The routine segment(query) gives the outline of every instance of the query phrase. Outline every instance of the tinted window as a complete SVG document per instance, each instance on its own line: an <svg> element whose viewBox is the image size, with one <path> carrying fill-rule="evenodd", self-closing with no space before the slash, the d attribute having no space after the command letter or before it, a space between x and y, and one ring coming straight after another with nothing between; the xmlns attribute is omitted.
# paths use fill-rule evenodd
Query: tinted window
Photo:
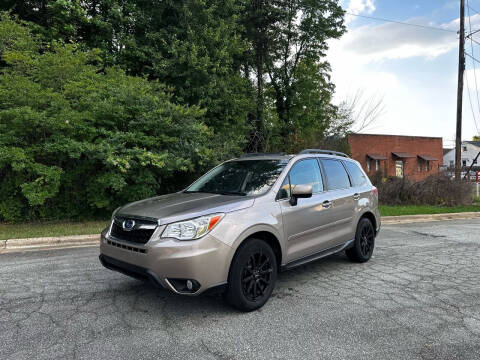
<svg viewBox="0 0 480 360"><path fill-rule="evenodd" d="M309 159L307 160L302 160L296 163L292 168L290 172L290 182L292 190L296 185L312 185L313 193L317 193L323 191L323 184L318 163L316 159Z"/></svg>
<svg viewBox="0 0 480 360"><path fill-rule="evenodd" d="M350 175L353 184L351 185L356 186L362 186L366 184L367 180L363 172L356 163L351 162L349 161L345 161L344 163Z"/></svg>
<svg viewBox="0 0 480 360"><path fill-rule="evenodd" d="M322 160L322 163L326 173L325 173L327 180L329 190L342 189L350 187L350 183L347 172L341 162L336 160Z"/></svg>
<svg viewBox="0 0 480 360"><path fill-rule="evenodd" d="M259 195L265 193L274 183L286 165L288 161L272 160L246 160L242 161L232 161L224 163L203 176L187 189L186 192L200 192L231 195Z"/></svg>

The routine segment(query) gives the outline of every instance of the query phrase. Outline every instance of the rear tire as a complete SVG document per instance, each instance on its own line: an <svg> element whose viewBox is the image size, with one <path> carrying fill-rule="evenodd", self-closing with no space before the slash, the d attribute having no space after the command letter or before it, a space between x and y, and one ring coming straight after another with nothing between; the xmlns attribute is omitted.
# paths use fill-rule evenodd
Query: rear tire
<svg viewBox="0 0 480 360"><path fill-rule="evenodd" d="M247 312L255 310L263 306L269 299L274 288L277 277L277 264L276 257L271 247L265 242L261 240L252 238L246 241L240 248L233 259L230 269L227 290L225 296L227 302L239 310Z"/></svg>
<svg viewBox="0 0 480 360"><path fill-rule="evenodd" d="M346 255L351 261L360 263L367 262L371 257L373 253L375 242L375 231L372 224L370 220L366 218L362 218L358 223L354 241L353 246L345 251Z"/></svg>

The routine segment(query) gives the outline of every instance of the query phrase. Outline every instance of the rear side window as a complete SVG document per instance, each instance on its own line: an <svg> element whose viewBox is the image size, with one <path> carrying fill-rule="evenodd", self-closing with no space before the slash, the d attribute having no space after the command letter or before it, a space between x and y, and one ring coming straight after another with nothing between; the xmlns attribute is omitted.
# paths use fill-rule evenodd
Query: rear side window
<svg viewBox="0 0 480 360"><path fill-rule="evenodd" d="M353 183L352 186L362 186L366 184L367 180L363 172L356 163L351 162L349 161L345 161L344 163L350 175L352 183Z"/></svg>
<svg viewBox="0 0 480 360"><path fill-rule="evenodd" d="M341 162L337 160L322 159L321 161L324 168L329 190L332 190L348 188L350 187L350 183L347 172Z"/></svg>
<svg viewBox="0 0 480 360"><path fill-rule="evenodd" d="M313 193L317 193L323 191L323 184L321 175L317 160L315 159L309 159L305 160L301 160L294 165L290 171L290 182L292 190L296 185L312 185Z"/></svg>

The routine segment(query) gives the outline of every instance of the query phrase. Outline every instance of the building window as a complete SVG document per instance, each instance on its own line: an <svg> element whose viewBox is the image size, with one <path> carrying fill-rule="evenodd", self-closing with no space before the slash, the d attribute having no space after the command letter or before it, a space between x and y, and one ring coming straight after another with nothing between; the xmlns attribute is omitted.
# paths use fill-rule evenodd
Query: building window
<svg viewBox="0 0 480 360"><path fill-rule="evenodd" d="M430 170L430 161L426 161L426 171L429 172Z"/></svg>
<svg viewBox="0 0 480 360"><path fill-rule="evenodd" d="M422 159L419 158L418 161L418 172L421 172L422 170L422 164L423 166L422 161Z"/></svg>
<svg viewBox="0 0 480 360"><path fill-rule="evenodd" d="M371 169L370 158L367 158L367 163L366 161L367 167L367 172L370 172Z"/></svg>
<svg viewBox="0 0 480 360"><path fill-rule="evenodd" d="M466 152L467 151L467 147L465 146L463 146L463 151Z"/></svg>
<svg viewBox="0 0 480 360"><path fill-rule="evenodd" d="M380 169L380 160L376 160L375 163L376 172L377 171L381 170Z"/></svg>
<svg viewBox="0 0 480 360"><path fill-rule="evenodd" d="M404 166L403 161L399 160L397 161L395 161L396 176L400 178L403 178L404 176Z"/></svg>
<svg viewBox="0 0 480 360"><path fill-rule="evenodd" d="M462 165L463 167L467 166L467 160L462 160Z"/></svg>
<svg viewBox="0 0 480 360"><path fill-rule="evenodd" d="M450 167L454 167L454 162L452 159L450 162Z"/></svg>

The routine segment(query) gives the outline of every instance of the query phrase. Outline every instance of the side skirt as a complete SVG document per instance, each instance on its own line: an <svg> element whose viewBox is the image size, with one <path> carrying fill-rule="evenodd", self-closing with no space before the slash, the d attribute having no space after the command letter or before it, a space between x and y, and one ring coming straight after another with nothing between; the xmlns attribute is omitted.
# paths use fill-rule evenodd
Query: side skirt
<svg viewBox="0 0 480 360"><path fill-rule="evenodd" d="M321 251L301 258L290 262L286 264L281 267L281 271L289 270L296 267L300 266L313 261L329 256L342 251L349 247L353 244L354 240L352 239L343 244L338 245L334 247L327 249Z"/></svg>

